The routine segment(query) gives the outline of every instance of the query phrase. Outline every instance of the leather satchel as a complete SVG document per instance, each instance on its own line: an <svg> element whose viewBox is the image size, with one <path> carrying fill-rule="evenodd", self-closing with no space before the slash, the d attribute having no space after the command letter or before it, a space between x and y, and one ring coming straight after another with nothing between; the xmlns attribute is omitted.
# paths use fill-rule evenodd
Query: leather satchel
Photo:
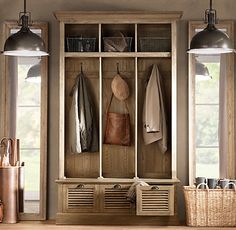
<svg viewBox="0 0 236 230"><path fill-rule="evenodd" d="M104 140L104 144L119 145L126 146L130 146L131 144L130 131L130 118L127 105L125 101L123 102L127 111L127 113L123 114L111 112L109 112L110 107L113 97L113 93L112 95L107 109L106 118L106 123Z"/></svg>

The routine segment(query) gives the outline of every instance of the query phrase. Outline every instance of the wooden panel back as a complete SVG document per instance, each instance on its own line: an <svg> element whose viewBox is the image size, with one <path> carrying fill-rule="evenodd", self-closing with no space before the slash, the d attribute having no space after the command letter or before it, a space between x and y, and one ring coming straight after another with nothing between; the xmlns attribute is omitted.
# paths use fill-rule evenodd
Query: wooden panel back
<svg viewBox="0 0 236 230"><path fill-rule="evenodd" d="M138 61L138 176L145 178L171 178L171 59L167 58L163 59L159 58L140 58ZM143 109L143 105L145 93L148 77L150 76L153 64L157 64L161 75L163 80L165 101L166 112L168 135L168 149L166 153L162 154L159 150L157 142L147 145L144 144L143 137L143 126L142 121Z"/></svg>
<svg viewBox="0 0 236 230"><path fill-rule="evenodd" d="M81 68L81 64L87 80L87 84L92 100L94 104L94 112L96 115L98 135L99 135L99 99L99 58L67 58L65 64L65 126L65 165L66 171L65 173L66 177L95 177L95 178L99 176L99 152L86 152L78 154L72 154L70 150L69 143L69 113L72 101L72 97L69 95L77 77L80 72Z"/></svg>
<svg viewBox="0 0 236 230"><path fill-rule="evenodd" d="M119 69L121 75L129 85L130 95L127 101L130 116L131 128L131 146L125 146L111 145L103 144L103 176L117 178L117 177L124 178L134 178L134 156L135 152L134 143L135 114L135 81L134 62L134 58L104 58L102 63L103 77L103 138L104 134L106 119L106 112L109 101L112 93L111 88L111 83L113 78L117 73L117 63L119 63ZM113 97L113 100L110 109L111 112L126 113L124 103L120 101Z"/></svg>

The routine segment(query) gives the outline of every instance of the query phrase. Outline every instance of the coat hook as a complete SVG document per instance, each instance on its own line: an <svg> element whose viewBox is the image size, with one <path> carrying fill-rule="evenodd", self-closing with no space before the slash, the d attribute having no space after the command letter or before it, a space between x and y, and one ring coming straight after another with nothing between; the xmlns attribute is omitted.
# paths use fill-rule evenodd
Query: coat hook
<svg viewBox="0 0 236 230"><path fill-rule="evenodd" d="M119 63L117 63L117 74L120 74L119 67Z"/></svg>
<svg viewBox="0 0 236 230"><path fill-rule="evenodd" d="M80 70L82 74L83 72L83 63L80 63Z"/></svg>

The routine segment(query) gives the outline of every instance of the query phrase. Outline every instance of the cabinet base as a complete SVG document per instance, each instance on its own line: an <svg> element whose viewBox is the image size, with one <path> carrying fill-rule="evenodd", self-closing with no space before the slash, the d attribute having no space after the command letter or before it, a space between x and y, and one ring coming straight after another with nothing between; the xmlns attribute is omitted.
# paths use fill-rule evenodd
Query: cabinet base
<svg viewBox="0 0 236 230"><path fill-rule="evenodd" d="M177 216L147 216L125 215L119 215L103 214L105 213L99 214L94 214L88 213L90 214L72 213L57 213L56 220L56 224L69 224L74 225L72 224L89 225L140 225L171 226L175 226L180 224Z"/></svg>

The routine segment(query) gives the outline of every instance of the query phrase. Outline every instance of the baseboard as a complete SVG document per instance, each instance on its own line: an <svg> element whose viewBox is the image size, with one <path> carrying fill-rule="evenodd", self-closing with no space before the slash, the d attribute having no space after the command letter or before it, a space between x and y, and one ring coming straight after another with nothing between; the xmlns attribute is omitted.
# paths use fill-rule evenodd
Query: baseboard
<svg viewBox="0 0 236 230"><path fill-rule="evenodd" d="M56 224L67 224L96 225L137 225L164 226L177 226L179 225L179 221L177 216L145 216L127 215L95 214L91 213L87 214L75 213L57 213L56 222Z"/></svg>

